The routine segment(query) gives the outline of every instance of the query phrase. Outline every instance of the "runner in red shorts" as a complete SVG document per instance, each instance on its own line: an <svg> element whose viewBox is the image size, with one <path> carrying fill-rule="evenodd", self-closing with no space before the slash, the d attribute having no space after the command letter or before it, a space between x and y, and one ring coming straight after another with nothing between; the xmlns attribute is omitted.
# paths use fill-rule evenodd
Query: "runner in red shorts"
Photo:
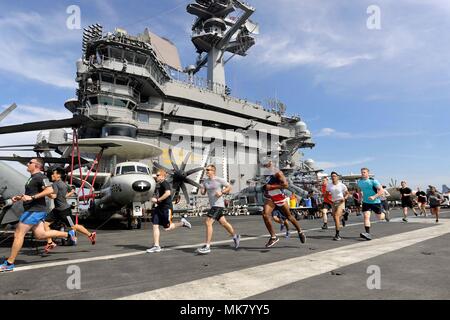
<svg viewBox="0 0 450 320"><path fill-rule="evenodd" d="M265 200L263 214L264 223L271 236L271 237L265 246L269 248L276 244L279 240L273 228L271 216L274 209L277 206L287 219L294 225L298 232L301 243L305 243L306 238L298 222L292 214L291 214L288 202L286 200L286 196L283 191L283 190L288 188L288 183L286 178L282 172L273 166L272 162L268 157L263 157L260 162L263 167L269 172L271 173L266 180L266 185L263 186Z"/></svg>

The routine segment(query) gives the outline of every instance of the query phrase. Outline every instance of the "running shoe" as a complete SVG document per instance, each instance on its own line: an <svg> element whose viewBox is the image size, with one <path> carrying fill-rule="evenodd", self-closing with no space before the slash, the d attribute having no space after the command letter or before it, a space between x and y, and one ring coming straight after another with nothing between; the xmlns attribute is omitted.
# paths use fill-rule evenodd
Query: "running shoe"
<svg viewBox="0 0 450 320"><path fill-rule="evenodd" d="M53 242L51 243L47 243L47 244L44 249L44 252L47 254L52 250L56 248L57 246L57 244Z"/></svg>
<svg viewBox="0 0 450 320"><path fill-rule="evenodd" d="M327 223L324 223L322 227L323 231L324 230L328 229L328 227Z"/></svg>
<svg viewBox="0 0 450 320"><path fill-rule="evenodd" d="M184 218L182 218L181 221L183 225L183 227L185 227L189 229L193 228L192 227L191 223L189 222Z"/></svg>
<svg viewBox="0 0 450 320"><path fill-rule="evenodd" d="M209 246L205 245L202 247L197 249L196 252L200 254L207 254L211 252L211 250Z"/></svg>
<svg viewBox="0 0 450 320"><path fill-rule="evenodd" d="M289 230L286 230L285 237L287 239L291 238L290 237L290 234Z"/></svg>
<svg viewBox="0 0 450 320"><path fill-rule="evenodd" d="M403 222L407 222L409 221L405 218L403 218L402 220Z"/></svg>
<svg viewBox="0 0 450 320"><path fill-rule="evenodd" d="M386 211L385 214L385 221L388 222L390 221L389 212Z"/></svg>
<svg viewBox="0 0 450 320"><path fill-rule="evenodd" d="M74 230L70 230L68 233L68 239L67 239L71 244L75 246L76 244L77 246L77 239L76 234Z"/></svg>
<svg viewBox="0 0 450 320"><path fill-rule="evenodd" d="M304 244L306 241L306 237L303 231L302 231L297 234L299 234L299 238L302 244Z"/></svg>
<svg viewBox="0 0 450 320"><path fill-rule="evenodd" d="M438 221L440 220L436 219L436 223L440 222Z"/></svg>
<svg viewBox="0 0 450 320"><path fill-rule="evenodd" d="M275 245L279 240L279 238L277 237L273 238L270 238L266 245L264 246L267 248L269 248Z"/></svg>
<svg viewBox="0 0 450 320"><path fill-rule="evenodd" d="M414 213L417 218L418 215L415 211Z"/></svg>
<svg viewBox="0 0 450 320"><path fill-rule="evenodd" d="M96 232L92 232L91 235L90 237L89 235L89 240L90 240L92 245L95 245L96 243Z"/></svg>
<svg viewBox="0 0 450 320"><path fill-rule="evenodd" d="M372 240L372 235L371 237L370 233L362 233L361 232L360 237L367 240Z"/></svg>
<svg viewBox="0 0 450 320"><path fill-rule="evenodd" d="M240 242L240 235L236 235L233 237L234 245L235 249L237 250L239 248Z"/></svg>
<svg viewBox="0 0 450 320"><path fill-rule="evenodd" d="M14 270L15 266L14 264L10 264L6 259L2 265L0 265L0 273L5 272L10 272Z"/></svg>
<svg viewBox="0 0 450 320"><path fill-rule="evenodd" d="M335 241L340 241L343 239L338 235L334 235L336 236L332 239Z"/></svg>
<svg viewBox="0 0 450 320"><path fill-rule="evenodd" d="M159 246L154 246L151 248L146 250L147 253L158 253L162 251L161 247Z"/></svg>
<svg viewBox="0 0 450 320"><path fill-rule="evenodd" d="M285 227L284 223L281 223L280 228L280 232L282 232L283 231Z"/></svg>
<svg viewBox="0 0 450 320"><path fill-rule="evenodd" d="M345 221L348 221L349 211L346 211L343 216Z"/></svg>

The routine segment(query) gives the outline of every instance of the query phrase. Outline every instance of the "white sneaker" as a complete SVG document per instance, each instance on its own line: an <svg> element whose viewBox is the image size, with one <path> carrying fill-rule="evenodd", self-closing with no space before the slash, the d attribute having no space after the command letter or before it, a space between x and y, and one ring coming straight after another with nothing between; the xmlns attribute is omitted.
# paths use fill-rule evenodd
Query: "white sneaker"
<svg viewBox="0 0 450 320"><path fill-rule="evenodd" d="M205 245L206 246L201 247L203 248L198 248L196 251L197 253L202 254L207 254L211 252L211 251L210 247L209 247Z"/></svg>
<svg viewBox="0 0 450 320"><path fill-rule="evenodd" d="M191 223L189 222L184 218L182 218L181 221L183 225L183 227L185 227L189 229L193 228L192 227Z"/></svg>
<svg viewBox="0 0 450 320"><path fill-rule="evenodd" d="M146 250L147 253L158 253L162 251L161 247L159 246L154 246L151 248Z"/></svg>

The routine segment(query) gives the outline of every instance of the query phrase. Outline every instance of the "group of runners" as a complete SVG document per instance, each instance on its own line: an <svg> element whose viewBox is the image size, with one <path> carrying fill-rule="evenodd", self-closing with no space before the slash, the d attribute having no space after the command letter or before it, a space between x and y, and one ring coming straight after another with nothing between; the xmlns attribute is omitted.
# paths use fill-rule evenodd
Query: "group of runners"
<svg viewBox="0 0 450 320"><path fill-rule="evenodd" d="M71 219L71 208L66 199L74 192L63 181L65 172L62 168L53 170L51 177L53 185L43 173L44 163L42 159L31 159L26 168L31 175L25 186L25 193L14 197L12 202L23 201L25 211L16 227L10 256L0 266L0 272L14 271L16 257L22 248L25 236L29 231L33 231L35 238L48 241L44 252L48 252L56 248L53 238L62 238L75 245L77 241L76 232L85 235L93 246L96 242L96 233L88 230ZM289 222L295 227L301 244L306 243L306 237L299 223L290 210L289 199L284 192L288 187L288 181L283 172L276 168L270 158L263 158L259 161L267 177L262 189L265 199L262 216L270 237L265 247L273 247L279 240L272 223L272 220L281 224L282 229L286 228L286 237L289 237ZM200 192L208 196L210 207L205 220L206 231L205 244L195 251L199 254L207 254L211 252L211 246L214 222L217 221L233 239L234 249L238 249L240 244L240 236L225 217L225 195L231 193L232 188L229 182L216 175L216 166L212 164L205 167L206 175ZM185 218L175 223L172 219L173 205L173 196L170 184L166 181L167 173L161 169L157 171L156 178L159 186L156 194L151 200L155 205L152 215L153 233L153 246L146 252L157 253L162 251L160 243L160 226L166 231L172 231L180 227L191 229L191 223ZM370 213L374 212L379 220L389 220L386 204L386 191L378 181L370 177L368 168L361 168L361 176L357 184L362 196L362 212L364 216L364 231L359 236L366 240L372 240ZM327 228L327 216L330 210L335 223L335 235L333 240L338 241L342 239L340 233L348 217L345 208L345 203L350 194L347 186L340 181L337 172L331 172L331 183L325 177L322 182L322 206L321 211L324 221L323 229ZM439 208L444 199L433 186L428 195L418 189L417 196L421 213L426 214L424 205L428 202L437 222L439 221ZM413 208L411 197L412 192L403 181L401 191L404 220L406 222L408 208ZM69 232L51 230L50 225L56 222L62 223L69 228ZM46 211L46 196L54 200L55 207L48 215Z"/></svg>

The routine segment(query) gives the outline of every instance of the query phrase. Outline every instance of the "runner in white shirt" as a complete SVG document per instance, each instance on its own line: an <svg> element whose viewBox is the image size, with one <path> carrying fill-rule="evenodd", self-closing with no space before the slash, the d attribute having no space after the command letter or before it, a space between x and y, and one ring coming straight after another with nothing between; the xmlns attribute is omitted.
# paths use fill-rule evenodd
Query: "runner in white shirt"
<svg viewBox="0 0 450 320"><path fill-rule="evenodd" d="M332 206L332 215L335 222L336 234L333 240L338 241L343 240L340 236L341 222L341 218L345 210L345 202L349 195L348 189L343 183L339 181L339 175L335 172L331 173L332 182L327 185L327 190L332 196L333 205Z"/></svg>

